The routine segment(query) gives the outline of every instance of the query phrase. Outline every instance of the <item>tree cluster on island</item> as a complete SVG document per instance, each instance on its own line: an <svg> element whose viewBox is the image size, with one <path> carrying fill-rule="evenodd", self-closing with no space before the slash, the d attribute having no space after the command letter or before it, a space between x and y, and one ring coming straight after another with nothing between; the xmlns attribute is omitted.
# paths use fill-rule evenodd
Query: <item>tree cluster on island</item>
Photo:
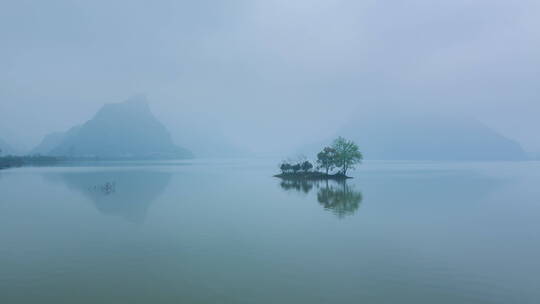
<svg viewBox="0 0 540 304"><path fill-rule="evenodd" d="M358 145L353 142L342 137L339 137L333 141L332 145L323 148L317 155L316 167L309 161L302 158L296 162L284 161L278 166L282 172L275 177L290 178L319 179L324 179L333 178L338 179L349 178L347 175L348 170L354 169L357 164L361 163L363 156L359 149Z"/></svg>

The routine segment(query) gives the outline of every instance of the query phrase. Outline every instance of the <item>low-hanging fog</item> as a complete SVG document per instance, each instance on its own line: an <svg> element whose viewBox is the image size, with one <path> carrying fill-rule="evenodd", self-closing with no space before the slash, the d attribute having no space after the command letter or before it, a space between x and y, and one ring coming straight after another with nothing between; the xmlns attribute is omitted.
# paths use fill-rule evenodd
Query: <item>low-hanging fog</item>
<svg viewBox="0 0 540 304"><path fill-rule="evenodd" d="M176 142L189 148L189 142L205 142L205 137L218 134L243 150L260 154L286 154L333 135L351 120L366 118L381 112L451 113L474 118L520 144L528 152L540 152L539 122L540 106L539 75L540 67L540 2L534 0L514 1L481 0L343 1L322 0L200 1L112 1L23 0L1 2L0 10L0 138L23 149L32 149L47 133L66 130L91 118L104 103L120 102L135 94L145 93L152 111L168 128Z"/></svg>

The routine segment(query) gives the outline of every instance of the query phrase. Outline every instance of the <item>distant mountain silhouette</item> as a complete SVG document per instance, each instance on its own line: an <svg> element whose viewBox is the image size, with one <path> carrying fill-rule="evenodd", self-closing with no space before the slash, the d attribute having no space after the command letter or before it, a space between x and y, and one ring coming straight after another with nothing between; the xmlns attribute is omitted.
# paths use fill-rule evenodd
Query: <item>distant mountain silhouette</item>
<svg viewBox="0 0 540 304"><path fill-rule="evenodd" d="M518 143L501 135L492 129L473 119L448 115L440 115L421 113L379 113L360 115L343 127L336 135L343 136L356 142L360 147L365 159L380 160L516 160L527 160L527 155ZM332 140L328 138L327 142L311 145L303 151L313 153Z"/></svg>
<svg viewBox="0 0 540 304"><path fill-rule="evenodd" d="M35 154L62 156L114 158L187 158L192 157L191 152L174 144L168 131L155 117L151 112L144 97L135 97L121 103L105 104L95 115L92 119L80 126L76 126L64 133L54 133L47 136L42 141L31 153Z"/></svg>
<svg viewBox="0 0 540 304"><path fill-rule="evenodd" d="M75 137L81 126L75 126L66 132L57 132L51 133L45 136L41 143L32 150L29 154L41 154L45 155L48 154L57 147L61 145L65 141L70 138Z"/></svg>

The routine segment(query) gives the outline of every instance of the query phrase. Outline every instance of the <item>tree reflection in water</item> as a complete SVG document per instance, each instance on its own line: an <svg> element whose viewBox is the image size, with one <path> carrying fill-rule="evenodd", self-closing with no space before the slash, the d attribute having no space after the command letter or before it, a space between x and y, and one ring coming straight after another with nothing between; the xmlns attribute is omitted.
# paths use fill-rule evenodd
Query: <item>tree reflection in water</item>
<svg viewBox="0 0 540 304"><path fill-rule="evenodd" d="M348 184L345 180L340 181L293 179L282 179L280 183L281 188L286 191L295 191L307 194L315 187L317 190L317 200L326 210L330 211L340 218L354 214L359 207L363 199L361 191L355 191L353 186Z"/></svg>
<svg viewBox="0 0 540 304"><path fill-rule="evenodd" d="M287 191L294 190L305 193L305 194L309 193L312 189L315 183L314 181L303 180L293 179L282 179L282 180L280 184L281 188Z"/></svg>

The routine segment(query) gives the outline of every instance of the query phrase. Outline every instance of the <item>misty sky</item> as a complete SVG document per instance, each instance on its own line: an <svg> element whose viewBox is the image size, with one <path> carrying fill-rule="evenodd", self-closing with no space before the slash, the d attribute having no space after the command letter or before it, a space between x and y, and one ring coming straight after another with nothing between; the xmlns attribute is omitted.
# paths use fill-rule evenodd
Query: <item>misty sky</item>
<svg viewBox="0 0 540 304"><path fill-rule="evenodd" d="M17 139L30 148L49 132L62 131L88 120L105 102L119 102L134 94L145 93L149 99L151 108L177 138L192 125L222 133L235 142L257 152L291 150L307 138L324 137L333 133L341 124L362 114L368 115L371 108L384 106L388 109L451 112L474 117L509 137L518 140L527 151L540 151L540 119L540 1L455 0L365 1L273 0L255 1L118 1L0 0L0 138Z"/></svg>

